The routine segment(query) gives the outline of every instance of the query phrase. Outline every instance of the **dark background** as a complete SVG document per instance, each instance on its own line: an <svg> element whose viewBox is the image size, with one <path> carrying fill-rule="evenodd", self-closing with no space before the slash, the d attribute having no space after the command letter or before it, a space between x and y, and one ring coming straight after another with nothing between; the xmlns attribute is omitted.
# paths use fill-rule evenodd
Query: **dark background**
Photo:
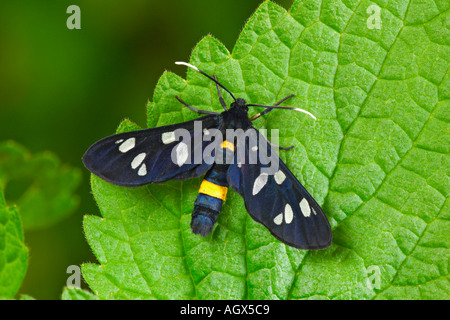
<svg viewBox="0 0 450 320"><path fill-rule="evenodd" d="M185 77L186 68L173 65L175 60L188 61L193 47L204 36L210 33L221 41L231 51L245 23L262 1L258 0L187 0L75 1L56 0L52 1L1 0L0 5L0 141L11 139L20 143L34 153L46 150L56 153L63 162L82 170L83 178L77 193L81 199L80 205L71 217L50 228L25 233L25 240L30 252L28 272L18 294L26 294L38 299L59 299L68 276L65 271L69 265L80 265L85 262L97 262L84 237L82 229L82 217L86 214L98 215L99 211L90 192L88 171L82 167L81 156L94 141L113 133L123 118L129 118L145 128L146 122L146 103L152 96L157 80L166 69ZM66 27L67 7L74 4L81 8L81 30L70 30ZM274 1L288 10L293 0Z"/></svg>

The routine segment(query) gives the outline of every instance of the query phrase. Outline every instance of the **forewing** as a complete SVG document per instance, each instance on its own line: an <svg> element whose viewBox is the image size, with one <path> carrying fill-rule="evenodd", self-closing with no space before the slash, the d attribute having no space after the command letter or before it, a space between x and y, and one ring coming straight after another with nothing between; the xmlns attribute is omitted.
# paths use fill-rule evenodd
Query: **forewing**
<svg viewBox="0 0 450 320"><path fill-rule="evenodd" d="M173 179L182 180L200 176L206 172L212 165L213 161L209 159L203 159L203 151L206 146L216 143L214 139L210 141L203 141L204 134L209 129L219 129L222 124L221 116L209 115L191 121L165 126L117 134L105 138L92 145L83 156L83 162L87 169L104 180L115 185L132 187L152 183L158 183ZM175 134L177 129L186 129L186 137L181 138ZM194 130L194 121L201 121L203 130ZM200 158L194 158L194 154L201 154Z"/></svg>
<svg viewBox="0 0 450 320"><path fill-rule="evenodd" d="M244 152L236 152L234 164L230 165L228 172L228 181L231 187L243 197L247 210L253 219L267 227L274 236L283 242L291 246L302 249L321 249L326 248L331 244L332 234L328 220L318 204L271 148L264 136L255 129L256 134L250 137L247 145L243 148ZM279 162L277 167L274 163ZM270 158L272 162L268 163Z"/></svg>

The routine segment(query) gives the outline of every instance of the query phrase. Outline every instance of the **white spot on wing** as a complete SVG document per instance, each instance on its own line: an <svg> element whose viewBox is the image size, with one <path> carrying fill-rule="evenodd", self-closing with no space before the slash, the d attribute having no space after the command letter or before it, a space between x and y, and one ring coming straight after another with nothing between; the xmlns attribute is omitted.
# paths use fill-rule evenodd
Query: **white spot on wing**
<svg viewBox="0 0 450 320"><path fill-rule="evenodd" d="M255 152L256 151L258 150L258 146L254 146L250 149Z"/></svg>
<svg viewBox="0 0 450 320"><path fill-rule="evenodd" d="M209 130L205 128L203 131L204 135L206 135L206 136L210 134Z"/></svg>
<svg viewBox="0 0 450 320"><path fill-rule="evenodd" d="M123 139L120 139L116 141L115 144L119 144L119 143L123 142Z"/></svg>
<svg viewBox="0 0 450 320"><path fill-rule="evenodd" d="M255 180L252 193L254 195L258 194L262 188L266 185L268 178L268 174L266 173L261 173Z"/></svg>
<svg viewBox="0 0 450 320"><path fill-rule="evenodd" d="M293 219L293 212L292 207L288 204L286 204L284 215L285 220L287 224L291 223Z"/></svg>
<svg viewBox="0 0 450 320"><path fill-rule="evenodd" d="M275 224L280 225L282 223L283 219L283 214L281 213L279 214L275 217L273 221L274 221Z"/></svg>
<svg viewBox="0 0 450 320"><path fill-rule="evenodd" d="M138 171L138 175L141 176L145 176L147 173L147 169L145 164L142 164L142 165Z"/></svg>
<svg viewBox="0 0 450 320"><path fill-rule="evenodd" d="M132 170L133 169L135 169L140 166L144 159L145 159L146 155L146 153L141 153L135 157L131 163Z"/></svg>
<svg viewBox="0 0 450 320"><path fill-rule="evenodd" d="M286 204L285 208L284 213L281 213L276 216L273 221L274 221L275 224L280 225L281 225L283 221L283 216L285 221L288 224L292 222L293 218L293 212L292 207L288 204Z"/></svg>
<svg viewBox="0 0 450 320"><path fill-rule="evenodd" d="M167 132L162 134L162 142L165 144L169 144L175 141L176 141L175 136L175 132L171 131L173 132Z"/></svg>
<svg viewBox="0 0 450 320"><path fill-rule="evenodd" d="M303 198L299 204L300 208L300 209L302 213L305 217L309 217L311 212L311 209L309 204L305 197Z"/></svg>
<svg viewBox="0 0 450 320"><path fill-rule="evenodd" d="M176 158L177 164L180 168L187 160L189 155L188 154L188 146L183 142L181 142L177 145L176 150Z"/></svg>
<svg viewBox="0 0 450 320"><path fill-rule="evenodd" d="M134 137L126 140L119 146L119 151L123 152L121 153L125 153L127 152L135 147L135 139Z"/></svg>
<svg viewBox="0 0 450 320"><path fill-rule="evenodd" d="M276 183L280 185L281 184L283 183L286 178L285 174L280 170L278 170L275 174L274 176Z"/></svg>

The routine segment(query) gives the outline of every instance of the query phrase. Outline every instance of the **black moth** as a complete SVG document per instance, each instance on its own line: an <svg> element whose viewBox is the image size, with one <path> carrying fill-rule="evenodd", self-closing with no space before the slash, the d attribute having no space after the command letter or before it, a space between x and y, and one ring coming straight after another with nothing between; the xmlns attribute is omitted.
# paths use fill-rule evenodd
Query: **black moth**
<svg viewBox="0 0 450 320"><path fill-rule="evenodd" d="M229 186L243 197L247 211L253 219L267 227L276 238L290 246L302 249L322 249L331 246L332 232L328 221L321 208L286 166L270 148L271 143L252 126L252 121L274 109L291 109L308 113L302 109L278 106L284 101L292 97L291 95L272 106L248 104L242 98L237 98L215 78L208 75L196 67L184 62L176 62L192 68L215 82L220 102L224 109L223 113L218 113L195 109L176 96L179 101L195 112L207 115L195 120L166 126L123 133L104 138L91 146L83 156L83 162L87 169L107 182L121 186L134 187L152 183L159 183L171 180L184 180L205 175L195 202L191 223L192 232L205 236L211 232L219 214ZM214 130L225 135L227 129L253 130L256 134L246 140L253 139L253 146L265 146L265 152L256 152L257 148L246 147L242 153L236 152L236 141L205 138ZM215 159L202 159L198 161L186 161L193 158L195 152L202 154L206 147L214 150L210 155ZM234 100L228 110L220 91L219 86L228 92ZM257 106L266 108L263 112L248 118L248 106ZM176 129L184 129L189 134L187 141L179 142ZM273 172L267 171L269 158L278 162L277 171ZM201 121L202 131L195 130L195 121ZM257 154L254 162L250 161L253 151ZM201 141L192 147L188 147L192 141ZM214 161L220 158L232 161Z"/></svg>

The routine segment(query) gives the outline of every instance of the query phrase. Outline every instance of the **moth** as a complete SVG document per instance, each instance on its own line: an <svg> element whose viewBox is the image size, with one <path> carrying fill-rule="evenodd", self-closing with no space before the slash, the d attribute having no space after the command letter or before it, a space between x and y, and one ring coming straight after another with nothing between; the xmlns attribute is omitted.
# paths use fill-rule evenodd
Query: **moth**
<svg viewBox="0 0 450 320"><path fill-rule="evenodd" d="M244 198L246 210L254 220L264 225L277 239L290 246L301 249L322 249L331 246L332 236L330 225L322 209L273 150L272 145L252 124L254 120L276 109L286 109L304 112L316 119L311 113L299 108L279 106L294 95L291 95L271 106L248 104L243 98L237 98L213 76L213 77L187 62L175 62L191 68L215 82L219 101L225 111L220 113L203 110L198 110L176 96L178 101L193 111L204 116L191 121L159 127L117 134L105 138L95 143L87 150L82 159L86 168L105 181L118 186L135 187L153 183L160 183L170 180L183 180L204 176L195 202L191 220L191 228L194 233L203 236L210 234L221 211L229 186ZM230 138L225 134L230 130L241 130L244 134L244 139ZM228 108L221 94L220 88L226 91L234 100ZM264 111L249 118L249 107L263 107ZM180 130L185 133L181 142ZM226 138L219 139L220 134Z"/></svg>

